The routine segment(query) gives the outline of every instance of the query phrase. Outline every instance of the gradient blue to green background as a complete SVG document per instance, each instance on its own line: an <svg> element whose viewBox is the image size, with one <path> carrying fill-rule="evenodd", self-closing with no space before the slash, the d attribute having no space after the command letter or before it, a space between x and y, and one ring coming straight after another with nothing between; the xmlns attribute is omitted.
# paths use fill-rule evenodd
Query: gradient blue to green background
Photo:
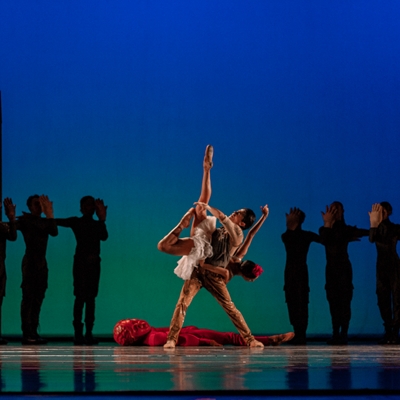
<svg viewBox="0 0 400 400"><path fill-rule="evenodd" d="M294 205L306 211L305 229L317 231L322 222L320 211L335 199L344 203L347 224L368 228L371 203L387 200L394 206L393 221L400 222L399 155L400 97L400 3L396 1L255 1L220 0L166 1L157 0L135 1L29 1L18 0L0 3L0 85L3 107L3 195L13 197L18 212L27 211L26 198L33 193L50 195L57 218L79 215L79 198L88 194L102 198L108 206L109 240L102 245L102 276L97 304L95 334L111 334L114 325L120 318L145 318L154 326L167 326L183 282L172 273L178 259L158 252L157 241L174 226L199 195L204 147L210 142L215 148L215 163L212 173L213 193L211 203L228 213L244 206L257 210L266 203L270 206L270 216L252 245L247 257L262 265L266 272L253 284L236 277L229 285L232 298L256 334L290 330L283 290L284 248L279 235L285 230L285 213ZM71 231L61 227L59 236L48 241L49 286L41 313L41 334L68 334L72 332L72 259L76 242ZM355 286L350 334L381 333L382 327L375 296L375 248L365 239L349 245ZM323 246L312 244L309 254L310 289L310 334L328 334L332 328L324 288L325 256ZM7 261L7 295L3 304L3 334L20 334L21 264L24 248L21 234L16 243L9 243ZM201 291L188 311L186 324L222 330L235 330L209 292Z"/></svg>

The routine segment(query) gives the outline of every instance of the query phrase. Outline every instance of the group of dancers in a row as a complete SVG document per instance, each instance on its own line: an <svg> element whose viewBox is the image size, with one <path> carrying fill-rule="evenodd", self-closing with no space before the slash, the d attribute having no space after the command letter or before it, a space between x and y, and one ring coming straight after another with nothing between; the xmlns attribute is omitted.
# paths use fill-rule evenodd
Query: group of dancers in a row
<svg viewBox="0 0 400 400"><path fill-rule="evenodd" d="M80 201L80 210L83 216L60 219L54 217L52 201L46 196L33 195L28 198L27 205L29 212L23 213L20 217L16 218L16 206L9 197L4 200L5 213L9 221L0 223L0 344L7 344L6 340L1 337L1 306L5 295L6 279L5 259L6 255L6 240L15 241L17 237L17 231L21 231L26 247L25 253L22 260L22 290L21 313L22 343L32 345L46 344L46 340L38 334L40 311L47 287L48 279L48 270L46 258L47 245L49 236L58 236L58 226L71 228L76 238L76 247L73 265L73 283L75 299L73 309L73 324L75 332L74 340L75 344L96 344L97 342L92 333L95 317L95 301L98 291L100 272L100 242L109 238L105 223L107 209L102 199L95 199L91 196L85 196ZM86 331L83 335L84 325L82 321L84 309ZM98 219L92 218L96 212ZM41 217L44 212L45 218Z"/></svg>
<svg viewBox="0 0 400 400"><path fill-rule="evenodd" d="M378 252L377 269L377 290L378 304L385 328L385 334L380 342L384 344L395 344L399 343L400 309L400 264L396 249L397 241L400 237L400 225L394 224L389 219L393 209L388 202L373 205L370 213L370 229L363 229L347 225L344 218L344 206L336 200L322 212L323 225L319 230L319 234L301 229L306 214L298 208L292 208L286 216L287 231L281 235L287 253L285 271L284 288L289 317L294 332L271 336L254 337L244 319L232 301L226 285L233 276L239 275L249 282L255 280L263 271L260 266L249 260L243 260L255 235L269 215L268 205L263 207L260 219L253 225L256 219L254 212L247 208L242 208L228 216L216 208L209 205L211 194L211 182L210 171L212 167L213 147L207 145L203 165L203 174L200 198L193 208L189 209L175 228L158 243L158 250L180 257L175 272L184 282L169 328L153 328L144 320L128 319L118 322L114 329L114 340L123 345L162 345L166 348L173 348L177 345L224 344L246 345L252 347L262 347L266 345L277 345L291 340L291 344L306 344L307 338L309 291L307 256L312 241L324 245L326 253L326 292L330 310L333 334L328 343L334 345L347 345L353 292L352 269L348 253L348 244L365 236L375 243ZM187 310L193 298L202 287L209 291L223 308L240 334L218 332L190 327L182 329ZM181 237L182 230L190 227L189 237ZM250 228L245 239L242 231ZM216 219L221 223L221 227L216 229ZM212 215L207 217L207 211Z"/></svg>
<svg viewBox="0 0 400 400"><path fill-rule="evenodd" d="M118 322L114 328L114 338L120 345L162 345L168 349L181 345L220 345L229 344L256 347L279 344L290 341L294 344L305 344L308 319L309 285L308 279L307 254L312 241L324 245L326 253L326 292L332 320L333 334L329 344L347 344L353 292L352 269L347 250L349 243L365 236L375 243L378 252L377 267L377 290L378 304L386 332L380 343L394 344L399 342L400 312L400 264L396 249L397 241L400 237L400 226L389 221L393 209L388 202L373 205L370 213L370 229L361 229L345 224L343 204L334 202L322 212L323 224L318 234L303 230L304 212L293 207L286 216L287 231L281 236L287 252L284 287L290 322L295 331L271 336L254 336L232 300L226 285L235 276L241 276L248 281L254 281L263 271L259 265L244 258L254 237L268 217L268 205L261 207L262 214L256 223L256 215L251 209L242 208L228 216L209 204L212 190L210 173L213 165L213 146L206 147L203 163L203 175L199 200L184 215L178 224L157 244L160 251L180 257L175 272L184 282L169 328L153 328L145 320L127 319ZM73 310L74 344L97 344L92 334L95 317L95 299L98 292L100 273L100 243L109 237L105 224L107 209L102 200L87 195L80 200L81 217L54 218L52 203L47 196L32 195L26 200L29 211L16 219L16 207L9 197L4 200L5 213L10 222L0 224L0 345L7 342L1 338L1 306L5 293L6 273L5 268L6 240L15 241L19 230L25 240L26 249L22 262L22 291L21 314L23 344L43 344L47 341L38 334L40 309L47 289L48 271L46 257L48 237L58 235L58 226L71 228L76 238L76 247L73 266L74 305ZM234 324L239 334L183 326L187 310L194 297L202 287L212 294ZM182 230L190 227L189 237L181 237ZM83 312L86 330L84 335ZM242 231L248 230L245 238ZM217 219L221 225L217 228Z"/></svg>

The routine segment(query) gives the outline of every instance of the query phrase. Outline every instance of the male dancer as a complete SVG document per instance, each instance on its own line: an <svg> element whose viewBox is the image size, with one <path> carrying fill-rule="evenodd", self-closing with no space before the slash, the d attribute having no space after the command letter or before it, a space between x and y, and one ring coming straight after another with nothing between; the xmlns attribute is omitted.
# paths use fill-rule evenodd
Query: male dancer
<svg viewBox="0 0 400 400"><path fill-rule="evenodd" d="M348 330L351 317L351 302L353 294L352 271L352 267L348 253L348 243L354 241L359 241L359 238L369 235L369 230L357 228L358 227L346 225L344 218L344 209L342 203L335 201L331 205L326 207L326 211L321 213L325 225L319 229L321 243L325 246L326 258L327 262L326 267L326 283L325 287L332 320L333 333L332 338L328 340L328 344L337 345L346 345L348 340Z"/></svg>
<svg viewBox="0 0 400 400"><path fill-rule="evenodd" d="M210 170L212 166L213 147L207 145L203 166L203 174L202 189L199 200L196 204L196 208L186 213L178 225L164 238L158 243L158 249L168 254L179 255L188 255L194 246L192 239L188 238L179 239L179 236L183 229L188 227L194 215L193 228L206 218L206 210L210 211L212 215L219 219L223 226L213 231L211 241L213 255L203 262L209 267L213 266L226 268L232 256L243 241L243 230L247 229L253 224L255 217L254 211L247 209L242 209L233 213L228 217L217 209L208 205L211 194ZM191 278L185 281L172 318L165 348L174 348L178 340L179 334L183 324L187 309L193 298L203 286L216 298L238 330L247 345L251 347L265 347L262 343L255 339L240 312L232 302L224 280L221 276L199 265L193 272Z"/></svg>
<svg viewBox="0 0 400 400"><path fill-rule="evenodd" d="M1 311L3 299L5 295L6 277L5 261L6 257L6 240L15 241L17 237L16 230L16 223L15 213L16 207L10 198L5 198L4 203L5 213L9 220L9 223L0 222L0 345L4 345L8 342L3 338L1 336L1 319Z"/></svg>
<svg viewBox="0 0 400 400"><path fill-rule="evenodd" d="M397 243L400 239L400 225L390 221L389 217L392 213L392 206L387 201L382 203L373 205L372 210L369 214L370 218L370 233L369 238L370 242L375 243L377 251L376 274L376 292L378 301L378 305L385 330L385 335L379 344L399 344L400 312L400 261L396 249Z"/></svg>
<svg viewBox="0 0 400 400"><path fill-rule="evenodd" d="M74 339L74 345L80 345L84 344L91 345L99 343L92 334L95 318L95 299L98 293L100 274L100 242L107 240L108 234L105 223L107 207L104 204L103 200L99 199L95 200L93 196L84 196L80 201L80 210L83 216L55 220L58 226L71 228L75 236L77 244L74 257L73 272L73 279L75 299L73 313L73 324L75 332ZM85 303L85 323L86 327L85 338L83 335L83 327L82 318L83 310ZM99 220L94 220L93 217L95 211Z"/></svg>
<svg viewBox="0 0 400 400"><path fill-rule="evenodd" d="M286 262L284 276L284 285L285 297L288 309L290 322L293 326L296 338L290 343L302 345L306 343L306 332L308 324L309 283L307 261L307 256L310 245L313 242L320 243L320 238L316 233L303 230L302 225L305 219L305 213L301 210L295 207L286 215L286 222L287 230L281 237L286 249Z"/></svg>
<svg viewBox="0 0 400 400"><path fill-rule="evenodd" d="M27 344L36 345L45 344L47 341L38 335L37 331L41 306L46 293L48 278L48 270L46 258L46 253L49 234L54 237L58 235L58 231L53 214L53 207L52 203L47 196L32 195L28 198L27 205L30 213L25 213L17 220L17 230L20 230L24 238L26 249L22 264L22 282L21 286L22 290L21 315L23 336L22 343ZM42 211L47 218L41 218Z"/></svg>

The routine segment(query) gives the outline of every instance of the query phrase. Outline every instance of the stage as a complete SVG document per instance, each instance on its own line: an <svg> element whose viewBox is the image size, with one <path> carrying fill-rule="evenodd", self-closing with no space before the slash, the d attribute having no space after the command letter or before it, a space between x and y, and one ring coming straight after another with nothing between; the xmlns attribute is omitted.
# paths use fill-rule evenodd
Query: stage
<svg viewBox="0 0 400 400"><path fill-rule="evenodd" d="M112 396L143 398L217 399L230 398L276 398L304 397L322 398L334 395L356 398L372 398L383 395L394 398L400 395L400 346L383 346L361 343L333 347L320 343L312 343L306 346L293 346L286 344L279 347L267 347L263 349L253 349L232 346L220 347L181 347L167 351L160 347L122 347L108 341L96 346L75 346L66 342L51 342L44 346L23 346L14 341L5 346L0 347L0 357L1 369L0 384L2 396L10 395L14 398L29 395L67 397L79 394L87 397L98 396L105 398Z"/></svg>

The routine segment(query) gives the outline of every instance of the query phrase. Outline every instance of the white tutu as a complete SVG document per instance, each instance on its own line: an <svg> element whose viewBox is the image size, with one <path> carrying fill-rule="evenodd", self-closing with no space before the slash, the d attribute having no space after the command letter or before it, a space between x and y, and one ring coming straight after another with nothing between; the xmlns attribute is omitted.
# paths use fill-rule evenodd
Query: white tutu
<svg viewBox="0 0 400 400"><path fill-rule="evenodd" d="M178 266L174 269L174 273L179 277L185 280L189 280L194 269L198 264L198 262L212 256L213 254L212 247L210 243L212 234L216 228L216 218L212 216L209 216L201 222L194 230L194 234L191 238L194 242L194 246L188 256L182 256L178 262Z"/></svg>

